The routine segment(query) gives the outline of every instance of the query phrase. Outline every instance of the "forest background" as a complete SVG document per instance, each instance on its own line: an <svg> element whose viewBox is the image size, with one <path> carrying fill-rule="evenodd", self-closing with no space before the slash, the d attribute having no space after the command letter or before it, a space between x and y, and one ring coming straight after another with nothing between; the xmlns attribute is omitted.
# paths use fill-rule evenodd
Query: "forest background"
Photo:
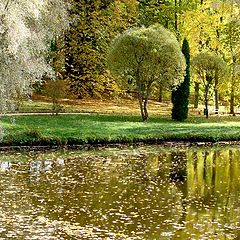
<svg viewBox="0 0 240 240"><path fill-rule="evenodd" d="M67 87L69 93L78 98L97 98L134 97L134 93L121 88L118 84L118 80L111 75L106 65L106 59L112 40L123 31L132 27L146 26L147 27L155 23L160 23L166 28L174 32L178 39L180 45L184 38L188 40L190 48L191 58L203 52L219 56L227 63L229 74L219 83L212 83L210 94L212 102L216 104L216 109L219 105L229 106L230 113L234 114L234 106L239 104L240 96L239 92L240 76L240 25L239 10L240 4L236 1L216 1L208 0L204 1L180 0L169 1L149 0L100 0L92 1L85 0L81 1L73 1L71 10L69 12L70 22L69 27L63 36L55 39L51 44L50 53L52 60L52 64L56 73L57 79L62 82L54 81L59 90L63 85ZM190 101L197 109L199 101L203 100L204 86L200 79L197 75L191 74L191 82ZM162 83L154 87L153 98L159 101L169 101L171 98L171 91ZM43 88L38 88L40 94ZM52 84L48 89L53 88Z"/></svg>
<svg viewBox="0 0 240 240"><path fill-rule="evenodd" d="M16 106L20 103L29 84L33 87L33 96L40 94L52 98L55 108L59 107L57 103L59 98L92 99L104 99L125 98L136 99L136 93L129 90L127 86L124 88L119 84L119 80L116 76L112 76L106 64L110 46L114 38L128 29L144 26L148 27L158 22L175 34L181 47L184 37L188 41L190 49L190 59L194 60L190 70L191 76L190 103L196 108L203 102L207 91L210 102L218 109L220 105L226 106L231 114L234 114L234 107L238 106L240 97L238 89L240 82L240 30L239 5L238 1L186 0L100 0L92 1L86 0L78 1L74 0L44 1L45 5L41 5L39 0L24 1L20 3L15 3L11 0L7 0L1 7L1 33L3 55L1 69L3 83L1 84L2 94L5 100L14 95ZM167 80L154 84L152 98L160 102L165 101L171 103L171 90L168 86ZM226 74L220 78L213 77L213 66L208 56L215 56L227 64ZM219 70L215 66L214 75L221 75ZM205 66L201 66L201 61L205 61ZM49 64L54 71L50 73ZM203 69L209 64L209 69ZM30 39L29 31L32 31ZM37 6L39 10L33 9ZM8 10L14 14L9 14Z"/></svg>

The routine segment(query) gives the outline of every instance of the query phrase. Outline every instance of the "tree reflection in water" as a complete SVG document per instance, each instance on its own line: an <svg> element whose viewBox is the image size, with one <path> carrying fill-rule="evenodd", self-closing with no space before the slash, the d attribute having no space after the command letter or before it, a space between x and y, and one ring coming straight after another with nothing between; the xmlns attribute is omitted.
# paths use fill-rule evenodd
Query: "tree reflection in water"
<svg viewBox="0 0 240 240"><path fill-rule="evenodd" d="M35 153L33 157L17 154L6 154L0 161L0 186L1 190L0 201L0 236L4 239L112 239L238 239L240 235L240 205L239 201L240 189L240 153L238 147L200 148L177 148L149 147L130 149L109 149L92 152L74 151L39 153Z"/></svg>

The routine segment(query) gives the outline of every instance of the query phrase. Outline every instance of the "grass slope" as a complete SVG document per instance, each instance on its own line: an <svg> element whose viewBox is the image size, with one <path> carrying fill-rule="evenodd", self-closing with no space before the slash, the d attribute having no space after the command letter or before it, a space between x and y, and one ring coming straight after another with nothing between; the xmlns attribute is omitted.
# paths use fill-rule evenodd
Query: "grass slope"
<svg viewBox="0 0 240 240"><path fill-rule="evenodd" d="M2 121L6 130L6 134L1 144L2 146L11 145L57 145L95 143L126 143L141 142L152 143L164 141L208 141L212 142L221 141L236 141L240 140L240 126L238 117L213 117L209 119L202 117L190 117L187 122L182 123L173 121L169 118L156 116L152 117L148 123L143 123L139 116L130 115L126 116L122 115L79 114L81 115L67 115L29 116L3 117Z"/></svg>

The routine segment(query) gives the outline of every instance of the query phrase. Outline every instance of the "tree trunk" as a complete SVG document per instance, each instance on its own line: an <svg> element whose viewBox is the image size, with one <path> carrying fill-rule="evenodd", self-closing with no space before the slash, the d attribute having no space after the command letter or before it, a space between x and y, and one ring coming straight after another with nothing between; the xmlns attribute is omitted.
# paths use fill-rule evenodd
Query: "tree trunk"
<svg viewBox="0 0 240 240"><path fill-rule="evenodd" d="M205 108L204 111L207 119L209 117L208 108L208 100L205 100Z"/></svg>
<svg viewBox="0 0 240 240"><path fill-rule="evenodd" d="M151 87L152 83L150 83L147 88L146 93L146 94L143 105L144 114L144 118L145 117L143 121L146 121L144 122L148 121L148 112L147 107L150 94L151 90Z"/></svg>
<svg viewBox="0 0 240 240"><path fill-rule="evenodd" d="M235 83L234 85L235 81L235 61L234 57L231 58L233 58L232 62L233 62L232 66L231 81L231 85L230 100L230 114L231 114L235 115L234 110L235 94L234 89L235 85L234 87Z"/></svg>
<svg viewBox="0 0 240 240"><path fill-rule="evenodd" d="M177 7L177 0L174 1L175 6L174 19L174 26L176 33L178 29L178 22Z"/></svg>
<svg viewBox="0 0 240 240"><path fill-rule="evenodd" d="M233 63L234 63L232 67L233 69L232 68L231 84L230 100L230 115L231 113L234 117L235 115L234 109L235 99L235 62L233 59Z"/></svg>
<svg viewBox="0 0 240 240"><path fill-rule="evenodd" d="M234 53L233 43L230 39L230 50L232 63L231 66L232 70L231 68L231 84L230 101L230 115L231 113L234 117L235 115L234 109L235 99L235 73L236 61L237 61L236 57ZM233 9L232 7L231 11L233 11ZM232 6L233 8L233 4ZM231 14L232 16L232 13Z"/></svg>
<svg viewBox="0 0 240 240"><path fill-rule="evenodd" d="M218 82L218 78L219 77L215 76L215 84L214 88L215 96L215 114L218 114L219 106L219 94L217 88L219 81Z"/></svg>
<svg viewBox="0 0 240 240"><path fill-rule="evenodd" d="M215 112L217 115L219 108L219 94L217 89L215 89Z"/></svg>
<svg viewBox="0 0 240 240"><path fill-rule="evenodd" d="M148 113L147 108L148 102L148 98L147 96L144 100L141 94L140 93L138 97L139 103L141 114L142 120L145 122L149 121L148 120Z"/></svg>
<svg viewBox="0 0 240 240"><path fill-rule="evenodd" d="M209 117L208 108L208 89L210 88L206 87L205 90L204 98L206 99L204 99L205 103L205 107L204 112L206 116L207 119Z"/></svg>
<svg viewBox="0 0 240 240"><path fill-rule="evenodd" d="M141 94L139 92L138 96L139 104L141 115L143 121L145 121L145 116L143 106L143 98Z"/></svg>
<svg viewBox="0 0 240 240"><path fill-rule="evenodd" d="M144 121L148 121L148 112L147 107L148 103L148 99L145 99L144 102L143 106L144 114Z"/></svg>
<svg viewBox="0 0 240 240"><path fill-rule="evenodd" d="M200 83L199 82L195 82L194 91L195 91L194 98L194 108L198 108L199 98L199 87Z"/></svg>
<svg viewBox="0 0 240 240"><path fill-rule="evenodd" d="M158 100L159 102L163 102L163 87L161 82L159 85L159 96Z"/></svg>
<svg viewBox="0 0 240 240"><path fill-rule="evenodd" d="M230 114L231 114L235 115L234 108L234 104L235 100L233 88L231 88L230 99Z"/></svg>

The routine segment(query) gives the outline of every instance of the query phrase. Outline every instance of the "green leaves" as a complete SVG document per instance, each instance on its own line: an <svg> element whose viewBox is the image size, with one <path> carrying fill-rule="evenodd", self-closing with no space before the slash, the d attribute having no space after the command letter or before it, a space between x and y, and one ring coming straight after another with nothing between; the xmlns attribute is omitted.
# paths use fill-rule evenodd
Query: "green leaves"
<svg viewBox="0 0 240 240"><path fill-rule="evenodd" d="M164 82L171 86L177 86L183 79L185 67L185 60L175 36L171 32L160 25L156 24L149 27L134 28L126 31L115 39L112 43L108 57L108 65L111 71L117 75L122 77L122 86L126 86L129 82L129 75L131 79L131 88L137 92L140 105L141 114L144 121L148 119L147 106L148 99L151 93L153 84L157 82Z"/></svg>
<svg viewBox="0 0 240 240"><path fill-rule="evenodd" d="M135 78L135 80L144 83L144 81L169 81L170 85L176 83L173 82L182 78L185 65L184 58L180 50L177 40L173 34L159 25L154 25L148 28L135 28L125 32L113 41L108 57L108 61L110 69L117 74L123 76L130 71Z"/></svg>
<svg viewBox="0 0 240 240"><path fill-rule="evenodd" d="M205 81L205 76L210 74L213 79L217 74L219 78L223 77L227 72L227 65L225 61L220 57L215 55L212 55L206 52L202 52L204 53L200 53L195 57L193 58L192 63L193 70L199 75L199 77L203 78L203 81Z"/></svg>
<svg viewBox="0 0 240 240"><path fill-rule="evenodd" d="M69 81L70 91L80 98L87 97L95 97L102 98L104 95L108 97L116 91L117 86L111 75L109 73L106 68L106 55L108 51L110 41L121 31L132 25L132 17L134 20L136 13L136 6L135 1L117 0L111 2L104 0L98 0L94 1L73 1L73 12L69 13L72 20L69 31L66 35L66 75Z"/></svg>

